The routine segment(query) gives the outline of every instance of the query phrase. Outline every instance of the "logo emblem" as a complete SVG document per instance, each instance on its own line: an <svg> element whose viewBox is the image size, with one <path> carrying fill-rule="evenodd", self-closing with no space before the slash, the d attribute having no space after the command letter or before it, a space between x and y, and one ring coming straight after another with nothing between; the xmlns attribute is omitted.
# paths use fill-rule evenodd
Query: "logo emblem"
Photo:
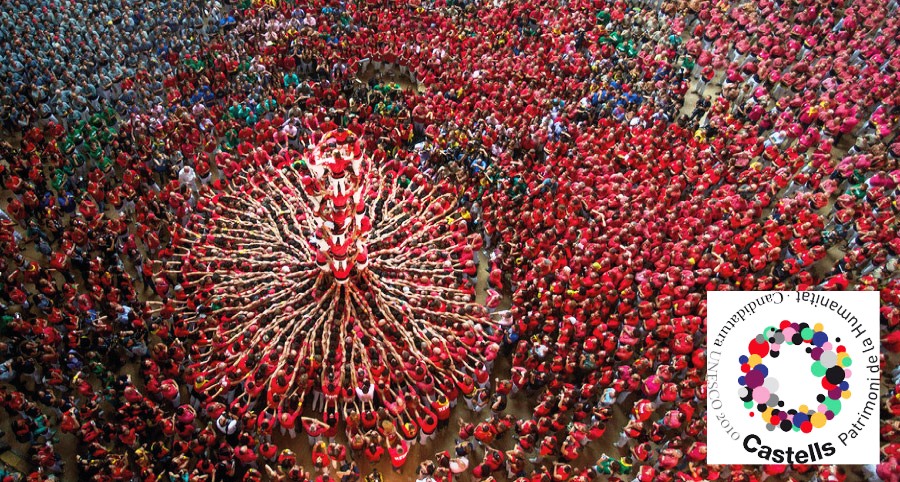
<svg viewBox="0 0 900 482"><path fill-rule="evenodd" d="M879 460L880 372L879 292L756 292L725 291L707 293L707 374L706 378L707 464L877 464Z"/></svg>

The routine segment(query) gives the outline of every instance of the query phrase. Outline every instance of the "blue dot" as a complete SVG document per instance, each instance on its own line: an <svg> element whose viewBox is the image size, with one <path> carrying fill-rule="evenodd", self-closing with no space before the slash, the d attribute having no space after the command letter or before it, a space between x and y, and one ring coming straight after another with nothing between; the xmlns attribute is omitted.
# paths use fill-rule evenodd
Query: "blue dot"
<svg viewBox="0 0 900 482"><path fill-rule="evenodd" d="M812 338L812 343L815 345L820 347L828 341L828 335L824 332L816 332Z"/></svg>
<svg viewBox="0 0 900 482"><path fill-rule="evenodd" d="M846 381L844 381L839 384L839 388L843 391L845 391L849 389L849 383Z"/></svg>
<svg viewBox="0 0 900 482"><path fill-rule="evenodd" d="M745 385L745 378L744 376L740 376L738 380L738 383L741 385Z"/></svg>
<svg viewBox="0 0 900 482"><path fill-rule="evenodd" d="M739 358L739 361L741 364L745 364L749 362L749 358L745 355L743 355Z"/></svg>
<svg viewBox="0 0 900 482"><path fill-rule="evenodd" d="M761 372L764 376L768 376L769 372L768 371L768 367L761 363L754 367L754 370Z"/></svg>

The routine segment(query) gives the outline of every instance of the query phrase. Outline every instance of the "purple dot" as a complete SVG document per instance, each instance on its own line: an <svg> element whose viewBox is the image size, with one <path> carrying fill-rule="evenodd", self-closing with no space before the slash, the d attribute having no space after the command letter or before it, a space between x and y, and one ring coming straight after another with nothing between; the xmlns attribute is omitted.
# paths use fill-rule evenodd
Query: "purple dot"
<svg viewBox="0 0 900 482"><path fill-rule="evenodd" d="M822 348L818 347L816 347L811 350L811 355L812 359L819 361L823 352Z"/></svg>
<svg viewBox="0 0 900 482"><path fill-rule="evenodd" d="M842 392L840 388L835 388L828 391L828 395L830 399L836 400L840 399L841 395Z"/></svg>
<svg viewBox="0 0 900 482"><path fill-rule="evenodd" d="M834 417L834 412L830 410L829 410L825 412L826 419L828 420L832 420Z"/></svg>
<svg viewBox="0 0 900 482"><path fill-rule="evenodd" d="M763 385L765 379L765 375L760 371L754 369L749 371L745 376L745 383L748 388L753 389L762 385Z"/></svg>

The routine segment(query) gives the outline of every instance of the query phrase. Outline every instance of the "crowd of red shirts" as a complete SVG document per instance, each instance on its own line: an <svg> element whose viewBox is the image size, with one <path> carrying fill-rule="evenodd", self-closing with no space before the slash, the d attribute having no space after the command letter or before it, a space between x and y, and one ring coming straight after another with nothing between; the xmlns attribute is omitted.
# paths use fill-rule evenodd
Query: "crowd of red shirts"
<svg viewBox="0 0 900 482"><path fill-rule="evenodd" d="M322 470L302 466L294 452L273 442L275 423L264 405L235 407L232 400L208 398L190 368L203 332L176 315L175 301L189 303L167 264L176 258L180 224L195 210L199 192L215 192L242 175L286 161L285 152L308 145L324 132L342 125L362 136L374 160L397 165L398 174L453 180L468 227L484 236L471 247L491 253L489 280L493 291L510 293L512 305L496 340L512 365L510 373L463 382L439 405L463 402L474 412L491 411L488 421L460 423L459 437L478 441L420 464L419 479L448 480L465 470L482 480L591 480L601 473L622 480L758 480L766 473L842 481L843 471L830 466L718 467L705 465L704 352L707 290L880 290L884 352L882 412L900 416L900 384L889 378L900 346L900 282L898 278L898 59L896 2L611 2L600 0L497 2L425 2L389 8L376 1L347 4L321 0L302 4L286 1L229 3L222 29L208 44L168 51L156 60L171 66L168 79L151 79L141 70L130 83L164 82L166 103L124 115L87 112L91 127L37 121L1 151L7 202L0 231L3 267L0 400L14 431L3 439L25 446L31 481L49 479L69 469L96 480L219 479L323 480L361 477L357 467L388 456L404 463L401 439L379 425L378 410L360 422L373 430L360 439L316 445ZM616 456L583 461L584 448L603 436L614 403L629 413ZM387 65L411 73L419 90L382 91L352 79L364 68ZM896 482L900 425L892 417L882 421L882 463L871 471ZM679 114L691 85L722 84L707 107ZM534 417L516 420L504 410L509 396L534 398ZM76 437L78 467L65 469L55 447L60 436ZM320 440L338 435L297 420L284 427ZM510 451L496 449L506 433L517 435ZM423 418L417 430L437 430ZM481 461L463 470L468 455ZM442 423L451 417L435 406Z"/></svg>

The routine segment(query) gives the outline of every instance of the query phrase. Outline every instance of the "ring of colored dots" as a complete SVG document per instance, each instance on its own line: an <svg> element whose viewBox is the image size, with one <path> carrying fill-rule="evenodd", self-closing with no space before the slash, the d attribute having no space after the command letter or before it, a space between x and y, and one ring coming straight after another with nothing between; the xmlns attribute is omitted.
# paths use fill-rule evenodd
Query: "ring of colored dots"
<svg viewBox="0 0 900 482"><path fill-rule="evenodd" d="M769 431L798 432L808 433L823 427L841 411L842 401L850 398L849 382L852 360L843 345L838 345L840 337L831 342L821 323L811 326L807 323L798 323L784 320L777 326L768 326L748 343L748 355L739 356L742 375L737 379L740 386L738 394L753 418L757 412ZM812 362L810 368L811 373L819 379L822 391L816 396L816 403L787 409L777 393L779 384L765 363L767 357L778 358L783 345L804 347Z"/></svg>

